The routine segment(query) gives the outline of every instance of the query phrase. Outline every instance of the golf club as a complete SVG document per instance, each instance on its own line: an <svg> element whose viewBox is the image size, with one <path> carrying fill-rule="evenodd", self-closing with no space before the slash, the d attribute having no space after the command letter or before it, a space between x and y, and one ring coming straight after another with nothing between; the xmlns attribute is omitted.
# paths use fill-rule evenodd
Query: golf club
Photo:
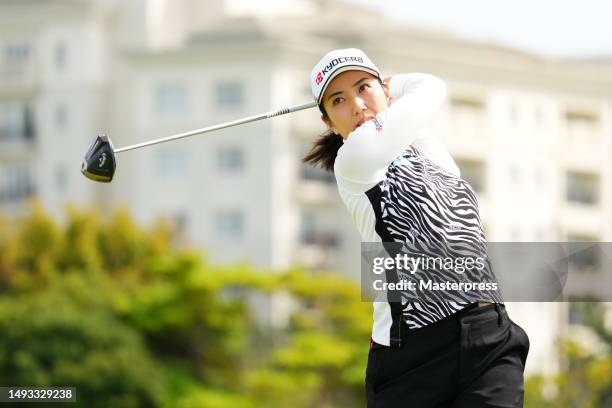
<svg viewBox="0 0 612 408"><path fill-rule="evenodd" d="M99 134L94 141L88 150L81 164L81 171L84 176L95 181L108 183L112 181L116 168L116 163L115 154L144 147L214 131L260 120L274 117L311 108L316 106L316 102L312 101L278 110L236 120L212 126L153 140L115 149L109 136L104 134Z"/></svg>

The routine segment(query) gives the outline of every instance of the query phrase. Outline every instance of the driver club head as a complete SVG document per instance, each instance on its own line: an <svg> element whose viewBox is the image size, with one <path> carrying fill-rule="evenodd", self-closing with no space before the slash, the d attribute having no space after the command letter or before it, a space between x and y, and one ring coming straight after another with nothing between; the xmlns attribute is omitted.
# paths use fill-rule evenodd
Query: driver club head
<svg viewBox="0 0 612 408"><path fill-rule="evenodd" d="M99 134L94 141L88 150L81 164L81 171L84 176L92 180L106 183L111 182L115 172L116 167L116 163L113 145L109 137L104 134Z"/></svg>

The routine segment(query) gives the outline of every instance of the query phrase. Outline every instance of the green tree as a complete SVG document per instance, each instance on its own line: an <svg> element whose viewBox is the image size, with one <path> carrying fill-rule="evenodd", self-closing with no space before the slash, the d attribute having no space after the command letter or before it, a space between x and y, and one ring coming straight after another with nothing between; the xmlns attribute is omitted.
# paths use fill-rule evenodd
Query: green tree
<svg viewBox="0 0 612 408"><path fill-rule="evenodd" d="M82 291L92 290L90 283L79 278L71 280L72 288L66 288L60 283L44 293L26 294L0 300L0 383L6 386L76 386L78 400L81 405L91 407L106 407L110 406L129 407L158 406L164 399L165 394L160 367L147 351L138 332L120 322L106 309L90 305L84 307L66 298L77 287Z"/></svg>
<svg viewBox="0 0 612 408"><path fill-rule="evenodd" d="M83 406L254 407L300 406L307 407L364 406L363 385L371 321L371 304L360 301L360 292L354 283L330 274L311 274L295 269L286 272L255 270L247 265L211 266L201 252L176 247L172 227L162 220L147 228L137 225L126 210L117 211L104 223L97 218L98 211L67 210L66 223L59 225L49 218L39 206L34 205L30 215L14 223L0 217L0 357L0 382L7 385L52 386L68 385L77 387L78 404ZM297 305L286 328L277 328L256 322L255 298L265 298L277 293L289 294Z"/></svg>
<svg viewBox="0 0 612 408"><path fill-rule="evenodd" d="M551 378L547 378L541 375L534 375L526 380L526 395L525 399L527 408L550 408L557 407L596 408L612 406L612 356L610 352L612 348L611 334L604 324L605 303L595 302L581 302L573 305L583 317L584 324L592 328L607 345L609 351L603 355L595 355L578 344L570 340L565 340L562 345L562 354L565 358L566 362L565 370Z"/></svg>

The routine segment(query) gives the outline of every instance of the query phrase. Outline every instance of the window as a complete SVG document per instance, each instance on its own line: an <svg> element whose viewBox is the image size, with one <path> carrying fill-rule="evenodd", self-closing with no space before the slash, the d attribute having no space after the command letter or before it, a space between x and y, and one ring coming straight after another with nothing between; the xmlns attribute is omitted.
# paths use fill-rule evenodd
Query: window
<svg viewBox="0 0 612 408"><path fill-rule="evenodd" d="M24 131L24 106L19 103L8 103L0 106L0 139L13 139L22 138Z"/></svg>
<svg viewBox="0 0 612 408"><path fill-rule="evenodd" d="M244 236L245 223L242 211L234 209L225 209L217 211L215 218L215 238L222 240L227 240L240 239Z"/></svg>
<svg viewBox="0 0 612 408"><path fill-rule="evenodd" d="M602 299L592 296L587 295L583 296L570 295L568 299L569 309L569 323L575 325L582 325L593 326L594 323L600 321L601 317L605 315L605 303L602 303Z"/></svg>
<svg viewBox="0 0 612 408"><path fill-rule="evenodd" d="M34 192L32 176L30 170L27 166L23 165L21 166L16 166L0 168L0 202L10 202L23 200L29 198Z"/></svg>
<svg viewBox="0 0 612 408"><path fill-rule="evenodd" d="M30 55L30 46L27 44L21 43L15 43L6 45L3 50L3 60L6 65L11 66L18 66L22 65L26 63Z"/></svg>
<svg viewBox="0 0 612 408"><path fill-rule="evenodd" d="M176 212L172 217L173 223L175 228L175 232L180 235L187 233L188 219L187 215L183 212Z"/></svg>
<svg viewBox="0 0 612 408"><path fill-rule="evenodd" d="M66 107L62 104L58 104L55 109L55 119L56 127L59 129L65 129L68 121L68 113Z"/></svg>
<svg viewBox="0 0 612 408"><path fill-rule="evenodd" d="M580 173L571 171L567 173L566 198L568 202L592 205L597 204L599 199L599 178L597 174Z"/></svg>
<svg viewBox="0 0 612 408"><path fill-rule="evenodd" d="M324 170L317 166L317 167L310 164L304 163L301 160L302 157L306 156L309 152L311 148L311 144L302 144L299 150L300 156L300 168L301 178L306 181L318 181L331 184L335 184L335 178L333 173Z"/></svg>
<svg viewBox="0 0 612 408"><path fill-rule="evenodd" d="M55 177L57 190L60 192L65 192L68 186L68 174L66 169L65 166L59 166L56 170Z"/></svg>
<svg viewBox="0 0 612 408"><path fill-rule="evenodd" d="M571 243L570 247L569 264L577 271L590 273L598 270L600 266L600 249L596 238L591 236L575 235L569 234L566 240Z"/></svg>
<svg viewBox="0 0 612 408"><path fill-rule="evenodd" d="M236 146L223 146L218 148L217 155L217 167L221 173L239 173L243 170L244 166L244 153L242 147Z"/></svg>
<svg viewBox="0 0 612 408"><path fill-rule="evenodd" d="M452 97L450 101L452 106L454 109L475 110L481 110L484 108L484 104L481 100L474 98L456 96Z"/></svg>
<svg viewBox="0 0 612 408"><path fill-rule="evenodd" d="M158 150L156 157L156 162L157 174L162 178L176 178L186 176L189 170L189 160L187 152L182 149L174 147L166 147Z"/></svg>
<svg viewBox="0 0 612 408"><path fill-rule="evenodd" d="M54 58L55 66L58 71L63 71L67 64L68 52L67 47L64 43L60 43L55 46L54 53Z"/></svg>
<svg viewBox="0 0 612 408"><path fill-rule="evenodd" d="M155 91L155 109L157 113L164 115L175 115L185 113L188 108L188 100L187 89L185 85L180 83L176 83L172 84L162 84L158 85Z"/></svg>
<svg viewBox="0 0 612 408"><path fill-rule="evenodd" d="M317 220L317 216L312 210L304 209L301 214L300 242L305 245L312 245L335 248L339 246L339 239L338 234L332 231L324 229L320 224L324 224L321 220Z"/></svg>
<svg viewBox="0 0 612 408"><path fill-rule="evenodd" d="M331 184L335 184L335 178L333 173L324 170L319 167L315 167L311 165L306 163L301 163L301 175L304 180L311 181L318 181Z"/></svg>
<svg viewBox="0 0 612 408"><path fill-rule="evenodd" d="M583 142L592 142L596 140L599 130L599 119L597 115L591 112L578 110L568 110L565 115L568 135L570 140L578 143Z"/></svg>
<svg viewBox="0 0 612 408"><path fill-rule="evenodd" d="M484 162L478 160L460 159L456 161L461 173L461 177L469 183L472 187L476 193L482 193L486 191L486 167Z"/></svg>
<svg viewBox="0 0 612 408"><path fill-rule="evenodd" d="M237 110L242 108L244 96L244 88L241 82L234 81L232 82L221 82L216 85L216 104L219 109L226 110Z"/></svg>
<svg viewBox="0 0 612 408"><path fill-rule="evenodd" d="M300 241L305 244L313 244L316 240L316 224L315 217L313 213L308 211L302 211L301 218Z"/></svg>
<svg viewBox="0 0 612 408"><path fill-rule="evenodd" d="M32 140L34 136L33 116L31 108L25 102L10 102L12 103L0 104L0 140L12 140L19 139Z"/></svg>
<svg viewBox="0 0 612 408"><path fill-rule="evenodd" d="M585 123L589 124L598 122L598 118L596 114L590 112L582 111L576 111L568 110L566 113L566 119L568 123Z"/></svg>
<svg viewBox="0 0 612 408"><path fill-rule="evenodd" d="M32 109L28 105L24 106L24 111L23 115L24 121L23 135L24 139L29 141L33 140L35 136L34 125L34 121Z"/></svg>

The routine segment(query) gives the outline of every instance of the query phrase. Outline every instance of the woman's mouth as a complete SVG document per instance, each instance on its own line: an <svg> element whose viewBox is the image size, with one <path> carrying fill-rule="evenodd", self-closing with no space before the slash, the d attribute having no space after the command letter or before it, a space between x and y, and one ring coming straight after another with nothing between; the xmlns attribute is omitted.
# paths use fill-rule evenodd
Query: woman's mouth
<svg viewBox="0 0 612 408"><path fill-rule="evenodd" d="M356 125L354 129L356 129L358 128L366 122L372 119L374 117L369 117L365 118L359 121Z"/></svg>

